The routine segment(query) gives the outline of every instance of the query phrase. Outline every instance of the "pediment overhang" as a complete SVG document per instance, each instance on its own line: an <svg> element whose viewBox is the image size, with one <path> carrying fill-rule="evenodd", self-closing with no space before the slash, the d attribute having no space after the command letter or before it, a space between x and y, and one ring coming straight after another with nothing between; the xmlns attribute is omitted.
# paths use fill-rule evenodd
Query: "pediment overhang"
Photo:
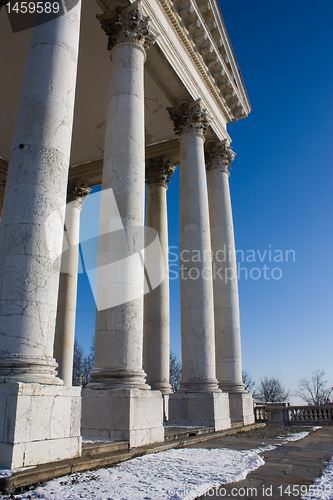
<svg viewBox="0 0 333 500"><path fill-rule="evenodd" d="M208 89L221 109L227 122L234 121L247 116L251 112L251 107L240 71L226 28L217 0L158 0L163 9L169 23L178 34L206 84ZM129 5L137 2L133 0L95 0L105 13L115 11L116 7L124 8ZM142 0L142 6L144 13L150 13L149 4L151 0ZM152 26L155 21L152 17Z"/></svg>

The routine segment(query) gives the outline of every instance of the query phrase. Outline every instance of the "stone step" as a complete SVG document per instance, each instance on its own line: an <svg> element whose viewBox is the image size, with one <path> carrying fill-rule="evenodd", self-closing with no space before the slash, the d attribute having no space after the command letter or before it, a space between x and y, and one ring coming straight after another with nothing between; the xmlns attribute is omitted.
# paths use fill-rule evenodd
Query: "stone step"
<svg viewBox="0 0 333 500"><path fill-rule="evenodd" d="M195 427L191 428L181 427L165 427L165 441L172 441L184 439L188 437L197 436L207 434L214 433L215 431L213 427Z"/></svg>
<svg viewBox="0 0 333 500"><path fill-rule="evenodd" d="M129 441L109 441L97 440L90 440L92 441L83 441L82 448L82 457L89 457L99 455L106 453L112 454L119 451L125 451L129 450Z"/></svg>
<svg viewBox="0 0 333 500"><path fill-rule="evenodd" d="M237 427L241 427L243 426L243 422L241 421L242 422L237 422L231 423L231 428Z"/></svg>

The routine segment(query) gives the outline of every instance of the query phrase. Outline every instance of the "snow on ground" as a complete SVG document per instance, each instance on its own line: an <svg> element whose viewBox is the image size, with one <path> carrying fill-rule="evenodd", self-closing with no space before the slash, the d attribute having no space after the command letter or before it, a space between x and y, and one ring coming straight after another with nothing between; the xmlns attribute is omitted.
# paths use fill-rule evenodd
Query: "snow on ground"
<svg viewBox="0 0 333 500"><path fill-rule="evenodd" d="M87 500L192 500L223 483L237 482L245 478L248 473L264 464L264 460L258 454L270 450L289 441L295 441L306 436L309 432L300 432L289 436L280 438L280 443L261 447L254 450L239 451L227 449L173 449L132 459L110 468L75 474L52 480L33 490L16 496L17 499L76 500L82 499ZM333 484L333 462L327 476L327 484ZM305 500L320 498L333 500L333 497L305 497ZM0 496L3 500L10 497Z"/></svg>
<svg viewBox="0 0 333 500"><path fill-rule="evenodd" d="M307 431L303 431L297 433L286 435L288 436L283 436L276 438L281 441L275 444L276 445L273 444L260 447L257 448L252 451L254 451L258 453L261 453L273 450L278 446L285 444L291 441L297 441L307 436L310 433ZM318 426L316 427L312 427L312 430L316 430L322 428Z"/></svg>
<svg viewBox="0 0 333 500"><path fill-rule="evenodd" d="M263 460L255 451L238 451L226 449L188 449L175 449L135 458L111 468L76 474L55 479L36 489L19 495L20 499L37 498L52 500L78 500L82 498L86 500L173 500L190 500L223 483L243 480L249 472L264 464Z"/></svg>
<svg viewBox="0 0 333 500"><path fill-rule="evenodd" d="M29 469L36 467L34 466L29 466L31 467L26 467L14 469L0 469L0 478L7 477L11 476L13 473ZM1 499L1 495L0 497Z"/></svg>
<svg viewBox="0 0 333 500"><path fill-rule="evenodd" d="M333 456L328 463L327 467L325 468L321 477L315 480L313 485L309 487L309 491L306 495L302 496L302 500L320 499L323 500L333 500Z"/></svg>
<svg viewBox="0 0 333 500"><path fill-rule="evenodd" d="M305 437L309 434L309 431L303 431L296 433L287 435L287 436L278 437L278 439L281 439L281 445L285 444L292 441L297 441ZM314 431L321 428L322 427L312 427L312 431Z"/></svg>

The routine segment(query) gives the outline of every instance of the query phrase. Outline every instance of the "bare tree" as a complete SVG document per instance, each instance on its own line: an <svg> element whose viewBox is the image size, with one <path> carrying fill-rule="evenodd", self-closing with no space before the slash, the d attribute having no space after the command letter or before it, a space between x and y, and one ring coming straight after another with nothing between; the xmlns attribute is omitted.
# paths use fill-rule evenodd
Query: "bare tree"
<svg viewBox="0 0 333 500"><path fill-rule="evenodd" d="M178 360L176 355L175 354L171 352L170 355L170 384L171 386L173 391L176 392L180 387L181 378L182 370L181 364Z"/></svg>
<svg viewBox="0 0 333 500"><path fill-rule="evenodd" d="M72 385L77 386L81 385L82 370L83 358L83 350L81 346L79 344L76 338L75 337L74 346L73 367Z"/></svg>
<svg viewBox="0 0 333 500"><path fill-rule="evenodd" d="M72 384L75 386L83 385L81 386L84 387L89 383L90 379L90 375L92 370L94 366L94 342L92 342L89 355L85 357L83 354L83 349L75 338L74 346L73 369L73 373Z"/></svg>
<svg viewBox="0 0 333 500"><path fill-rule="evenodd" d="M82 370L82 387L84 387L89 383L92 369L94 368L94 356L90 353L88 356L83 359Z"/></svg>
<svg viewBox="0 0 333 500"><path fill-rule="evenodd" d="M243 371L242 374L242 380L244 385L244 389L249 392L251 393L255 393L254 392L252 389L255 387L255 383L252 378L247 371Z"/></svg>
<svg viewBox="0 0 333 500"><path fill-rule="evenodd" d="M257 390L254 396L255 400L259 402L269 403L280 402L284 402L289 397L289 393L285 391L279 379L273 377L271 378L266 377L261 380Z"/></svg>
<svg viewBox="0 0 333 500"><path fill-rule="evenodd" d="M303 399L308 405L322 405L329 404L330 400L333 390L333 386L327 387L326 385L328 380L324 380L325 372L320 370L312 371L312 376L310 380L306 378L301 379L299 382L298 391L296 395Z"/></svg>

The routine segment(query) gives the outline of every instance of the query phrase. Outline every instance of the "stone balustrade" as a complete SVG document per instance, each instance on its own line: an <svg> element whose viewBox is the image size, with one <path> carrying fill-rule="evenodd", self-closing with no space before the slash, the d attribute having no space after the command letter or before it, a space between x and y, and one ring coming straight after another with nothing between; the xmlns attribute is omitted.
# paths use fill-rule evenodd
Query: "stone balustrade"
<svg viewBox="0 0 333 500"><path fill-rule="evenodd" d="M257 422L267 422L268 425L277 425L279 424L288 426L301 425L333 425L333 405L307 406L291 406L290 403L268 403L266 404L255 404L254 408L255 414L255 418Z"/></svg>
<svg viewBox="0 0 333 500"><path fill-rule="evenodd" d="M255 421L258 422L266 422L267 420L267 406L263 404L256 404L254 405Z"/></svg>
<svg viewBox="0 0 333 500"><path fill-rule="evenodd" d="M288 408L288 414L290 425L304 425L304 423L317 423L321 425L333 425L333 405L322 405L320 406L295 406Z"/></svg>

